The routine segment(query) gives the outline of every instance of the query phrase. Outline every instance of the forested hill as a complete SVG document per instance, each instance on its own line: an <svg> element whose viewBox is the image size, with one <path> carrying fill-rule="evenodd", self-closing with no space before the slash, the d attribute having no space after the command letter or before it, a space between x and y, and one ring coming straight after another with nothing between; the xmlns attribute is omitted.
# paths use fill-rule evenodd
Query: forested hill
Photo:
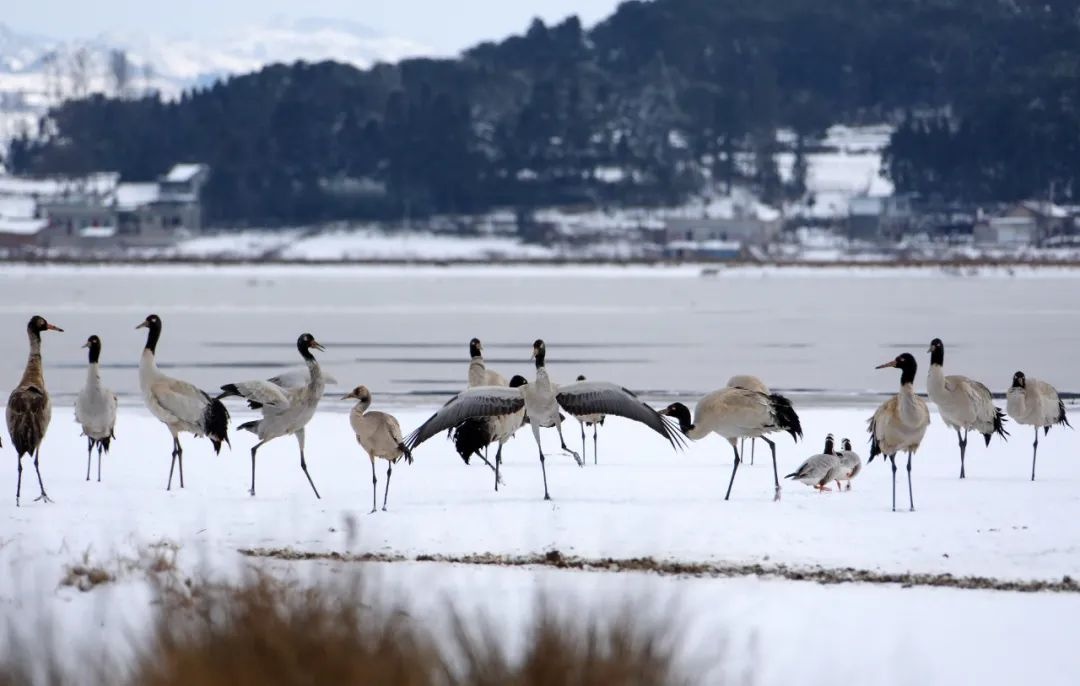
<svg viewBox="0 0 1080 686"><path fill-rule="evenodd" d="M50 113L41 138L16 140L6 162L15 172L76 172L116 168L128 179L152 178L178 160L198 160L213 166L207 201L215 221L292 222L348 217L394 217L559 203L673 203L709 183L752 182L768 200L801 193L800 179L781 185L775 162L778 126L796 131L795 152L800 156L831 122L900 122L887 155L888 171L900 189L977 201L1052 196L1075 202L1080 191L1080 5L1076 0L658 0L628 3L587 32L575 18L551 27L535 21L522 36L476 46L454 60L413 59L364 71L336 63L275 65L169 102L101 98L69 102Z"/></svg>

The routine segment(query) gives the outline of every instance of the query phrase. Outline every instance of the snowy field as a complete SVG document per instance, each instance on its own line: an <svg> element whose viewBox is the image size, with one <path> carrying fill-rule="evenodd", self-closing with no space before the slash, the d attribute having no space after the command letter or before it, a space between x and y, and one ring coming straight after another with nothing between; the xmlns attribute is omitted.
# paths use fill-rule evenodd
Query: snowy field
<svg viewBox="0 0 1080 686"><path fill-rule="evenodd" d="M1040 443L1039 481L1029 482L1031 435L1016 427L1008 444L970 445L967 481L959 482L955 439L936 417L914 467L917 512L889 512L889 470L877 462L867 465L850 492L819 493L786 481L781 503L772 502L772 475L766 449L758 445L756 465L740 468L730 503L721 500L731 468L731 450L715 436L677 454L648 430L614 419L601 431L599 464L581 468L555 451L555 432L545 432L552 503L544 501L535 451L530 434L521 432L504 453L506 487L495 494L490 471L476 461L466 468L441 436L418 448L415 463L394 469L388 512L370 515L371 469L352 437L341 405L329 405L308 428L308 465L324 499L316 501L298 466L295 441L280 438L259 451L258 497L247 496L252 436L233 432L233 449L215 458L207 441L185 440L185 489L165 493L170 444L166 429L139 407L123 407L113 451L103 462L103 483L85 481L85 445L67 407L57 407L42 453L42 473L53 504L39 504L31 465L26 463L22 508L10 502L0 555L0 600L11 617L37 607L65 629L62 641L76 646L94 627L113 637L128 636L146 615L148 591L136 573L86 593L58 585L67 565L86 559L104 564L162 540L178 544L182 567L223 573L251 562L236 552L244 548L282 548L315 553L428 555L525 554L552 551L588 558L649 556L664 561L936 573L1031 581L1079 578L1080 436L1056 429ZM1080 630L1080 593L1021 593L870 584L821 585L768 577L707 578L405 562L365 565L387 595L404 597L435 620L448 599L466 611L484 612L509 631L528 616L540 591L570 605L595 608L627 602L657 603L678 620L687 659L719 660L728 677L752 670L758 683L833 683L838 677L872 683L1070 683L1080 665L1080 656L1065 643ZM778 438L781 476L818 449L826 431L852 438L865 457L865 419L872 408L800 408L807 441L794 446L787 435ZM338 572L358 563L272 561L271 567L296 576ZM829 644L839 653L808 669L806 641ZM419 424L435 406L395 409L406 432ZM9 501L13 499L14 468L0 478ZM580 446L577 426L566 423L568 443ZM234 404L233 427L252 416ZM378 465L380 504L386 466Z"/></svg>

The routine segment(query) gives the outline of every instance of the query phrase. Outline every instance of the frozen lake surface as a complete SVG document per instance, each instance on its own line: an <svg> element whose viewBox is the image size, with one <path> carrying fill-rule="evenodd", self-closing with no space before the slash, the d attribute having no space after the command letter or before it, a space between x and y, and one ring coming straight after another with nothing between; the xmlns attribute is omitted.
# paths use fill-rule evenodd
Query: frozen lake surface
<svg viewBox="0 0 1080 686"><path fill-rule="evenodd" d="M396 406L456 392L464 379L468 340L475 335L484 341L488 362L506 374L530 373L531 342L540 336L548 342L548 365L555 379L573 379L579 374L620 383L654 398L667 395L694 396L723 385L732 373L750 373L803 400L848 403L895 388L896 375L873 367L907 349L919 360L921 389L929 340L940 336L947 346L946 370L980 379L996 393L1004 393L1017 369L1055 384L1061 391L1080 391L1080 366L1072 363L1080 346L1080 271L1040 270L1018 273L990 270L983 276L953 276L934 270L737 269L702 278L700 268L252 267L2 267L0 275L0 382L12 385L20 376L27 347L23 328L30 315L38 312L68 331L46 340L47 382L58 399L74 393L82 381L85 358L79 347L92 332L104 338L103 365L112 385L128 403L137 389L137 361L145 337L133 328L153 311L165 321L158 362L208 390L230 381L266 376L299 363L294 345L297 335L308 330L328 347L321 359L345 387L363 383Z"/></svg>

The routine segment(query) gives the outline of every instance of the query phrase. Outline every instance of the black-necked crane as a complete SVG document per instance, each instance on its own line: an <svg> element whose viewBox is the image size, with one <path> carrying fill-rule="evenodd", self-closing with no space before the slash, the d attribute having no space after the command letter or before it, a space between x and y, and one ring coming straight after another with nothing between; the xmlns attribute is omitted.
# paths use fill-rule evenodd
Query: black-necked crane
<svg viewBox="0 0 1080 686"><path fill-rule="evenodd" d="M88 349L88 366L86 380L76 399L75 410L76 420L82 428L82 435L87 437L88 456L86 480L90 481L92 451L97 447L98 459L97 481L101 482L101 468L102 452L108 454L111 442L115 437L115 429L118 401L116 394L102 383L99 367L99 361L101 350L101 339L96 335L91 335L83 347Z"/></svg>
<svg viewBox="0 0 1080 686"><path fill-rule="evenodd" d="M51 502L45 491L39 467L40 448L51 419L51 401L45 385L41 352L41 333L50 330L60 332L64 331L36 314L29 320L26 329L29 340L29 355L21 381L9 396L6 411L6 422L11 442L17 454L17 480L16 503L18 507L21 493L22 455L32 455L40 489L40 495L35 501Z"/></svg>
<svg viewBox="0 0 1080 686"><path fill-rule="evenodd" d="M772 433L785 431L798 441L802 434L801 424L798 416L788 399L778 394L767 395L759 392L738 387L729 387L710 392L696 403L692 421L690 411L684 404L676 402L661 410L661 414L676 418L683 434L693 440L700 440L712 433L720 435L730 443L734 454L734 463L725 497L728 501L741 458L736 442L742 438L762 438L769 446L772 454L775 492L774 501L780 499L781 490L776 459L775 443L766 436Z"/></svg>
<svg viewBox="0 0 1080 686"><path fill-rule="evenodd" d="M584 382L561 386L552 383L545 368L546 346L543 340L534 341L532 354L536 368L536 381L517 388L481 387L467 390L455 396L407 438L406 445L413 449L431 437L472 417L509 415L525 408L538 450L544 482L545 500L551 500L547 486L545 460L540 439L540 428L557 428L562 450L575 458L579 466L583 463L581 456L567 447L562 435L560 407L570 414L579 415L598 413L623 417L645 424L669 441L673 447L680 447L680 435L656 412L629 390L614 384L602 382Z"/></svg>
<svg viewBox="0 0 1080 686"><path fill-rule="evenodd" d="M956 432L959 445L961 466L959 479L965 479L965 457L969 429L983 434L987 447L995 433L1006 439L1009 433L1003 427L1004 415L1000 409L994 405L991 392L985 385L964 376L956 375L945 375L943 370L944 346L940 338L936 338L931 341L928 351L931 357L927 381L928 396L935 404L944 423Z"/></svg>
<svg viewBox="0 0 1080 686"><path fill-rule="evenodd" d="M915 393L913 386L917 369L917 362L911 354L903 353L892 360L875 368L897 368L901 370L900 391L880 405L868 421L868 431L871 436L871 447L868 464L880 453L890 460L892 473L892 511L896 510L896 470L895 455L906 450L908 455L907 468L910 510L914 512L913 493L911 477L912 456L918 449L930 423L930 416L926 402Z"/></svg>
<svg viewBox="0 0 1080 686"><path fill-rule="evenodd" d="M263 418L238 425L238 429L248 431L258 436L259 442L251 448L251 482L250 495L255 496L256 453L261 446L276 438L289 435L295 436L299 447L301 468L317 498L321 498L307 468L305 456L305 427L313 416L325 390L326 380L312 350L325 350L310 333L303 333L297 338L296 347L307 367L306 379L299 383L287 383L284 376L274 377L265 381L259 380L223 385L218 400L234 396L244 397L250 408L260 410ZM290 380L297 377L289 375Z"/></svg>
<svg viewBox="0 0 1080 686"><path fill-rule="evenodd" d="M504 483L501 477L502 448L524 423L525 411L523 407L516 412L499 416L471 417L452 429L451 438L460 457L468 464L471 456L475 454L495 473L495 491ZM499 443L493 466L480 451L495 441ZM509 382L509 388L519 388L528 383L522 375L514 375Z"/></svg>
<svg viewBox="0 0 1080 686"><path fill-rule="evenodd" d="M372 490L373 506L370 513L376 512L377 477L375 467L376 458L387 460L387 471L382 510L387 511L387 499L393 464L404 456L408 464L412 464L413 458L411 451L404 443L400 426L396 418L389 414L378 411L369 411L372 401L372 394L366 386L360 385L342 398L358 400L350 412L350 424L358 442L368 455L372 469Z"/></svg>
<svg viewBox="0 0 1080 686"><path fill-rule="evenodd" d="M1010 417L1018 424L1033 426L1035 435L1033 446L1032 473L1030 480L1034 481L1038 442L1038 430L1043 427L1045 436L1054 424L1071 427L1067 418L1064 404L1055 388L1048 383L1034 378L1027 378L1023 372L1019 371L1014 374L1012 384L1007 393L1007 410Z"/></svg>
<svg viewBox="0 0 1080 686"><path fill-rule="evenodd" d="M153 416L166 425L172 435L173 445L167 490L171 490L171 485L174 469L179 462L180 488L184 487L182 456L183 452L178 435L183 432L191 433L198 437L205 436L211 441L215 454L219 454L222 443L229 443L227 432L229 419L228 411L223 404L192 384L169 376L160 371L156 362L156 349L162 330L162 320L155 314L150 314L136 329L147 328L148 332L146 344L140 359L139 372L140 389L146 406Z"/></svg>

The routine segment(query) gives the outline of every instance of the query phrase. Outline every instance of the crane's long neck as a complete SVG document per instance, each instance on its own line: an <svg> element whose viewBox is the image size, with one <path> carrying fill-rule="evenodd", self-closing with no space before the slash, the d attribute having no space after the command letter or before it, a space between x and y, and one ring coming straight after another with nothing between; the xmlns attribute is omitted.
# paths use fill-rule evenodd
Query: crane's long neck
<svg viewBox="0 0 1080 686"><path fill-rule="evenodd" d="M29 343L29 353L22 380L20 385L29 384L44 384L41 355L41 344L40 333L32 330L28 331Z"/></svg>
<svg viewBox="0 0 1080 686"><path fill-rule="evenodd" d="M477 386L484 385L486 368L484 360L482 356L477 355L471 358L468 373L469 386Z"/></svg>
<svg viewBox="0 0 1080 686"><path fill-rule="evenodd" d="M156 348L161 332L159 326L150 326L148 332L146 344L140 358L139 374L141 388L145 392L155 377L160 373L156 364Z"/></svg>
<svg viewBox="0 0 1080 686"><path fill-rule="evenodd" d="M934 396L945 392L945 376L942 365L932 363L929 370L927 380L927 389L928 393Z"/></svg>
<svg viewBox="0 0 1080 686"><path fill-rule="evenodd" d="M299 351L309 371L309 384L313 386L322 383L321 367L309 348L303 347L298 347Z"/></svg>
<svg viewBox="0 0 1080 686"><path fill-rule="evenodd" d="M901 416L905 423L910 424L914 424L920 421L920 400L915 391L912 383L906 383L901 386L899 396L899 409Z"/></svg>
<svg viewBox="0 0 1080 686"><path fill-rule="evenodd" d="M100 344L93 344L89 346L88 360L87 379L88 385L96 383L100 380L99 368L100 348Z"/></svg>

